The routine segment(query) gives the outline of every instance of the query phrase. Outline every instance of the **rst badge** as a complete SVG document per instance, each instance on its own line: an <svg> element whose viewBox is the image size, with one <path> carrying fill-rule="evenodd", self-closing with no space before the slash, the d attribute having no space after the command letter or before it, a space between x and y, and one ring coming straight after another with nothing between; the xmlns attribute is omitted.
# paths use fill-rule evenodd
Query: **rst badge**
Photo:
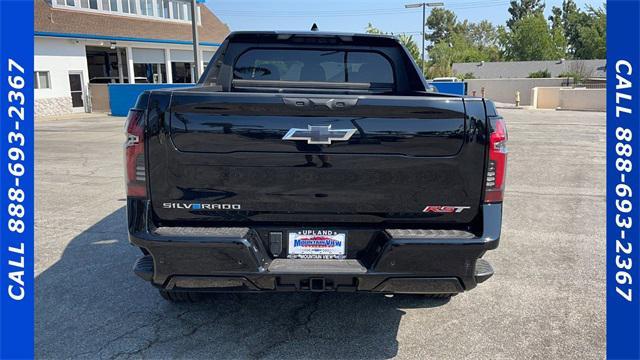
<svg viewBox="0 0 640 360"><path fill-rule="evenodd" d="M428 213L460 213L465 210L470 209L470 207L468 206L439 206L429 205L424 208L423 212Z"/></svg>
<svg viewBox="0 0 640 360"><path fill-rule="evenodd" d="M325 126L316 126L308 125L308 129L293 128L289 130L282 139L285 140L298 140L305 141L309 144L330 144L334 141L346 141L350 139L356 131L356 129L332 129L331 125Z"/></svg>

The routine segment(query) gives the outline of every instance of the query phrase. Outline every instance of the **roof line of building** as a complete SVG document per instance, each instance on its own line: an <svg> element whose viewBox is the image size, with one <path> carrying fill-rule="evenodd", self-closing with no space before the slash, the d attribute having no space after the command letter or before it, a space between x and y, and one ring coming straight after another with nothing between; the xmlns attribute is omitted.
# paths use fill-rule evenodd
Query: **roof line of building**
<svg viewBox="0 0 640 360"><path fill-rule="evenodd" d="M130 41L137 42L156 43L169 44L192 45L192 41L168 39L152 39L129 37L111 36L88 34L62 33L51 32L35 31L34 36L67 38L88 39L97 40L120 41ZM220 43L206 42L201 42L198 44L205 46L220 46Z"/></svg>

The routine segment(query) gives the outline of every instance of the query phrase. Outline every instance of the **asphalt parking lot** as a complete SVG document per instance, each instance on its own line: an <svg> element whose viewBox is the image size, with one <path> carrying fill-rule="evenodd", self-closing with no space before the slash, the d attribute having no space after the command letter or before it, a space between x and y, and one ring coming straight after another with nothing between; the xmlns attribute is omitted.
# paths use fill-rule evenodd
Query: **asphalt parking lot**
<svg viewBox="0 0 640 360"><path fill-rule="evenodd" d="M36 357L49 359L200 358L351 358L376 359L396 357L418 359L605 358L605 113L502 109L509 131L509 166L501 246L486 256L496 270L495 276L472 291L443 302L410 296L385 296L335 293L218 295L201 304L171 304L161 299L156 290L134 275L130 269L139 252L127 243L121 142L123 118L104 117L38 122L36 128Z"/></svg>

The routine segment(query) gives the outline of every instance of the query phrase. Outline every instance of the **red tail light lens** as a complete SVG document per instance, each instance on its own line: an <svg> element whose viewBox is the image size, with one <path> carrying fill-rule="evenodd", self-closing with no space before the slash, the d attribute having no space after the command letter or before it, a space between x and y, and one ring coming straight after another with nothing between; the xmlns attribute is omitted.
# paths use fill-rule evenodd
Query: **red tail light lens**
<svg viewBox="0 0 640 360"><path fill-rule="evenodd" d="M508 137L505 123L502 118L490 118L491 131L490 136L489 159L486 182L485 197L485 203L493 203L502 201L505 187L507 157L507 141Z"/></svg>
<svg viewBox="0 0 640 360"><path fill-rule="evenodd" d="M146 197L146 177L144 153L144 122L143 111L135 110L130 110L127 118L126 127L126 134L127 138L124 145L125 151L126 175L126 182L127 196L136 197Z"/></svg>

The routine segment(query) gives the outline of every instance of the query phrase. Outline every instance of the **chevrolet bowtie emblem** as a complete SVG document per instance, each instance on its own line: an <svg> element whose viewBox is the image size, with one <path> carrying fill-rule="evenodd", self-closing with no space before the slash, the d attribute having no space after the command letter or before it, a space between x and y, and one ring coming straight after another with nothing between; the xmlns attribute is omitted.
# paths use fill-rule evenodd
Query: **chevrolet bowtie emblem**
<svg viewBox="0 0 640 360"><path fill-rule="evenodd" d="M334 141L348 141L356 131L356 129L331 129L331 125L325 126L314 126L308 125L308 129L291 128L282 139L285 140L298 140L305 141L309 144L330 144Z"/></svg>

